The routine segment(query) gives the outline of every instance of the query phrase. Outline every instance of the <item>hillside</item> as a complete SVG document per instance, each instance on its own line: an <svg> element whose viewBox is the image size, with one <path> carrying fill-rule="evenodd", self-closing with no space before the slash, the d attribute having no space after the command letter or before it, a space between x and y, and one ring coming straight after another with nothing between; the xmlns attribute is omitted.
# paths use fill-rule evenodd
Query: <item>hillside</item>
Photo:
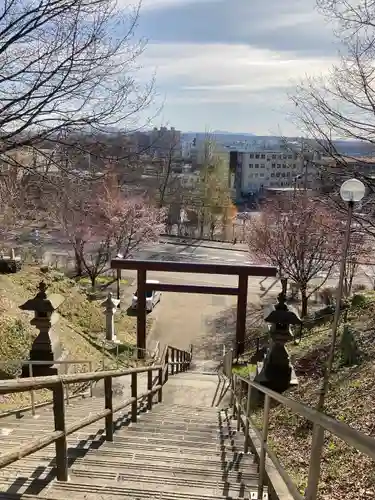
<svg viewBox="0 0 375 500"><path fill-rule="evenodd" d="M0 275L0 378L6 378L19 376L21 368L19 363L12 363L12 361L28 358L30 347L38 331L28 323L33 317L32 313L22 312L18 307L36 294L39 282L43 280L47 283L49 292L59 293L66 298L59 310L61 316L60 320L53 328L58 332L63 350L63 357L67 359L84 360L92 361L94 370L102 366L114 367L118 364L114 355L102 348L105 329L105 320L104 309L100 301L89 301L86 296L84 288L75 281L67 278L60 272L53 271L42 273L38 267L26 266L19 273L11 275ZM134 345L136 332L136 318L127 315L125 311L117 312L115 319L117 336L123 343L130 346ZM28 393L20 394L5 396L0 401L0 412L14 407L29 406L30 398ZM75 364L69 366L69 372L88 371L88 364ZM38 391L36 397L39 402L50 398L50 393L46 391ZM119 360L126 363L128 359L124 356Z"/></svg>
<svg viewBox="0 0 375 500"><path fill-rule="evenodd" d="M375 365L374 361L375 353L375 296L372 291L354 297L347 321L354 330L359 353L357 364L343 367L338 340L333 373L326 402L325 413L344 422L369 435L375 435ZM375 480L374 465L371 460L327 433L322 463L322 471L319 498L323 500L367 500L375 498ZM306 488L311 442L311 424L304 419L297 417L280 405L271 410L269 434L272 446L283 465L297 483L302 494ZM289 344L288 348L299 380L299 386L285 394L311 406L316 404L321 383L324 364L329 350L331 329L329 325L312 329L298 345ZM257 416L257 421L261 423L261 412Z"/></svg>

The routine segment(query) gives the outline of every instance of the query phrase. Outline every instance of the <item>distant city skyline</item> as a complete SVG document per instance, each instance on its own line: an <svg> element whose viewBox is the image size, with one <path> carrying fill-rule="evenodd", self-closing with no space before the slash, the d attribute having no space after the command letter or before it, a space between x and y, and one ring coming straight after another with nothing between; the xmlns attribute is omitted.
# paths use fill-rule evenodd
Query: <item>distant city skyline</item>
<svg viewBox="0 0 375 500"><path fill-rule="evenodd" d="M337 48L331 28L314 8L315 0L284 0L280 2L267 2L257 0L144 0L141 12L137 34L148 39L148 44L140 59L141 67L139 77L146 83L154 73L156 77L156 98L144 119L157 115L151 120L152 125L171 125L181 130L196 130L215 129L238 133L252 133L258 135L281 135L296 136L302 135L290 117L295 110L288 98L288 94L293 94L296 86L306 75L325 75L337 58Z"/></svg>

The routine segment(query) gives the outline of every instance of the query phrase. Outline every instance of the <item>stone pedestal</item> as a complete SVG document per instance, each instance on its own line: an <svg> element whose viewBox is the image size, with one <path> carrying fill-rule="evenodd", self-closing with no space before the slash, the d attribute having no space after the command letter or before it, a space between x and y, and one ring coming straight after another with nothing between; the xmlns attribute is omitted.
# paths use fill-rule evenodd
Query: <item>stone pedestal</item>
<svg viewBox="0 0 375 500"><path fill-rule="evenodd" d="M59 320L59 316L56 310L64 300L63 296L56 294L52 294L47 297L46 291L47 287L43 281L39 285L39 291L36 296L20 306L20 310L33 311L35 316L29 323L37 328L39 332L32 345L29 357L30 361L43 361L43 364L32 364L32 372L33 376L39 376L56 375L59 369L55 366L55 361L59 360L62 354L62 350L59 337L53 330L53 326ZM29 365L24 365L22 369L22 377L30 377Z"/></svg>
<svg viewBox="0 0 375 500"><path fill-rule="evenodd" d="M292 371L292 367L290 361L289 356L285 347L285 340L271 338L269 348L265 357L262 368L258 375L255 377L255 381L277 392L281 393L288 389L290 386Z"/></svg>

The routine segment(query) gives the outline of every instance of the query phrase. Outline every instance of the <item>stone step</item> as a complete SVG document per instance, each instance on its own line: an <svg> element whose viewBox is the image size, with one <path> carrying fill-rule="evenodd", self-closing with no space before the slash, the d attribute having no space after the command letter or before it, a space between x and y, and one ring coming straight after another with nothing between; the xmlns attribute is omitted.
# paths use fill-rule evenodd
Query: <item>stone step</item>
<svg viewBox="0 0 375 500"><path fill-rule="evenodd" d="M192 481L196 484L212 484L216 485L223 482L230 482L234 484L243 482L245 484L255 484L258 476L256 463L246 471L238 470L234 470L226 467L221 470L216 469L212 470L202 470L184 467L170 466L162 466L155 464L140 468L138 464L129 464L117 463L112 461L109 463L105 461L84 459L75 462L71 469L72 473L77 475L96 472L100 474L105 472L110 480L118 480L117 476L120 475L124 478L131 480L158 482L165 484L169 482L171 477L177 481Z"/></svg>
<svg viewBox="0 0 375 500"><path fill-rule="evenodd" d="M220 457L215 461L209 460L205 457L193 458L189 456L171 456L127 454L120 454L97 453L90 451L86 454L69 457L69 464L71 469L80 468L99 468L104 469L109 468L113 471L128 473L132 471L147 471L151 474L157 471L162 474L170 474L175 472L183 474L195 474L219 478L226 474L234 481L241 476L246 479L257 476L257 465L252 455L240 455L229 457ZM37 457L33 455L0 470L0 478L14 478L20 475L28 477L55 477L55 457Z"/></svg>
<svg viewBox="0 0 375 500"><path fill-rule="evenodd" d="M145 498L174 498L178 499L185 498L190 500L195 499L204 499L231 498L236 497L249 498L251 490L256 492L256 486L247 487L243 486L234 486L226 484L218 486L211 485L210 487L174 481L172 477L168 484L160 484L148 479L147 483L143 482L132 481L119 477L120 481L109 480L106 476L104 472L100 476L96 474L94 483L91 476L79 477L72 474L70 481L66 483L58 482L54 482L47 494L54 496L60 492L66 494L65 498L70 494L74 494L74 499L79 498L107 498L111 496L115 497L130 498L139 500Z"/></svg>
<svg viewBox="0 0 375 500"><path fill-rule="evenodd" d="M76 434L71 434L67 439L68 445L71 446L78 445L79 441L92 442L97 442L99 443L104 442L104 437L100 434L93 435L91 434ZM10 448L14 448L20 445L23 445L30 441L30 434L28 439L25 435L21 437L17 435L11 435L4 440L5 441L1 440L1 448L5 450L5 447L8 452ZM41 437L45 434L49 435L47 431L47 433L42 433L37 436L33 436L34 438ZM54 446L53 444L49 446Z"/></svg>
<svg viewBox="0 0 375 500"><path fill-rule="evenodd" d="M217 420L214 422L206 422L197 424L193 422L194 423L180 422L175 420L167 421L162 421L162 424L155 418L147 418L143 417L138 419L133 425L137 425L137 427L143 427L147 428L152 427L160 429L162 425L162 428L168 428L177 430L180 429L185 429L191 431L195 430L197 432L211 432L216 431L219 429L228 429L230 426L236 430L237 422L229 419L227 420Z"/></svg>
<svg viewBox="0 0 375 500"><path fill-rule="evenodd" d="M156 453L167 450L178 453L195 454L199 452L203 455L219 456L225 451L229 453L233 451L240 450L242 446L234 444L215 445L204 443L200 444L195 442L182 441L173 441L157 439L140 441L136 438L131 440L118 438L113 442L106 442L103 444L103 448L130 450L135 450L139 451L144 450L150 450Z"/></svg>
<svg viewBox="0 0 375 500"><path fill-rule="evenodd" d="M159 414L168 415L182 415L180 416L186 415L190 416L190 415L198 417L200 416L209 417L213 417L222 411L214 407L188 407L169 405L162 404L158 404L154 407L155 413Z"/></svg>
<svg viewBox="0 0 375 500"><path fill-rule="evenodd" d="M158 427L146 428L139 426L130 426L120 431L119 435L124 436L131 434L143 439L149 437L161 437L165 439L188 439L192 441L198 440L201 442L218 442L222 439L235 436L237 432L232 431L229 437L227 433L218 431L200 432L188 431L178 430L159 428ZM117 433L114 438L117 439Z"/></svg>
<svg viewBox="0 0 375 500"><path fill-rule="evenodd" d="M160 491L153 489L145 489L141 487L113 487L113 485L107 485L93 486L76 482L56 484L48 493L49 498L51 495L56 500L66 500L66 496L71 496L75 499L95 500L99 499L112 500L120 497L124 500L216 500L219 498L225 498L229 500L258 500L256 491L247 492L243 495L234 497L228 495L225 491L223 495L219 492L212 495L208 492L203 493L190 491ZM267 500L268 496L263 496L263 500Z"/></svg>
<svg viewBox="0 0 375 500"><path fill-rule="evenodd" d="M1 492L0 490L0 500L39 500L42 498L41 497L37 495L33 495L16 493L6 492ZM51 497L47 497L43 496L43 500L55 500L55 499Z"/></svg>
<svg viewBox="0 0 375 500"><path fill-rule="evenodd" d="M196 474L190 477L188 475L182 476L171 475L145 474L140 471L137 473L132 474L128 472L122 473L116 473L115 471L91 470L84 469L78 470L75 468L69 473L70 480L74 482L82 482L87 484L119 486L132 489L140 487L144 490L171 492L177 491L180 492L214 495L221 496L224 494L241 496L250 489L256 489L257 484L256 477L248 482L230 483L226 481L213 481L208 478L198 478Z"/></svg>
<svg viewBox="0 0 375 500"><path fill-rule="evenodd" d="M170 449L166 447L163 449L158 448L157 450L147 447L143 448L138 447L133 450L125 449L121 447L116 447L104 445L96 450L89 450L87 454L95 453L95 457L110 457L122 459L129 459L134 461L143 460L156 461L172 463L178 460L184 461L188 464L198 464L204 468L204 463L220 466L223 462L234 463L241 461L248 461L250 462L254 460L252 455L244 455L241 449L233 452L213 453L210 449L209 453L203 453L202 450L195 450L189 451L185 449Z"/></svg>
<svg viewBox="0 0 375 500"><path fill-rule="evenodd" d="M71 400L69 404L64 404L67 412L77 413L81 412L85 408L91 408L95 409L101 407L99 406L104 406L104 398L91 398L89 397L78 400L76 399ZM0 421L11 419L19 421L23 421L27 419L33 419L31 412L26 412L21 415L21 419L15 414L7 416L0 417ZM53 416L53 406L51 405L41 408L36 408L36 417L39 417L43 415Z"/></svg>
<svg viewBox="0 0 375 500"><path fill-rule="evenodd" d="M202 463L196 464L188 464L181 460L177 460L173 462L163 462L158 459L153 461L138 459L135 461L131 459L120 459L116 460L109 457L103 457L97 454L86 455L84 458L75 458L70 464L71 470L80 469L108 469L126 474L132 472L147 471L151 473L182 475L190 474L191 475L195 474L202 478L208 476L218 480L222 479L224 475L230 476L233 481L243 478L252 480L257 473L257 463L249 461L225 462L221 460L219 464L212 465L208 463L203 469ZM0 477L12 477L21 474L28 477L39 477L40 474L55 474L55 468L56 462L54 458L47 458L27 457L8 466L0 470Z"/></svg>
<svg viewBox="0 0 375 500"><path fill-rule="evenodd" d="M190 430L195 429L200 432L205 432L216 430L220 424L223 425L223 422L214 421L210 421L200 422L199 424L186 422L177 421L172 419L172 420L161 420L163 427L177 429L181 429L185 428ZM160 428L160 422L154 415L151 419L149 414L145 414L138 418L136 424L143 427L151 427L149 426Z"/></svg>
<svg viewBox="0 0 375 500"><path fill-rule="evenodd" d="M15 493L6 493L0 492L0 500L41 500L42 497L44 500L64 500L66 497L61 496L61 492L57 492L57 495L52 496L47 492L43 494L43 496ZM215 500L211 497L205 497L204 499L200 496L196 497L197 496L190 497L184 494L167 494L169 493L160 494L156 493L156 496L149 497L149 491L144 494L136 496L137 500L145 500L151 498L155 500ZM256 492L250 492L250 496L248 500L259 500ZM135 496L122 496L123 500L134 500ZM119 497L106 494L105 499L111 499ZM268 500L268 494L265 492L261 500ZM228 500L247 500L245 496L242 498L232 498ZM87 499L95 497L86 496ZM75 494L73 498L77 498ZM96 495L94 500L97 500Z"/></svg>
<svg viewBox="0 0 375 500"><path fill-rule="evenodd" d="M138 428L144 428L146 429L151 427L153 428L170 430L178 432L182 431L186 432L207 433L212 433L216 432L220 427L216 424L201 424L197 425L193 423L165 422L160 422L153 420L143 420L139 419L136 423L132 424ZM224 426L225 429L228 426Z"/></svg>
<svg viewBox="0 0 375 500"><path fill-rule="evenodd" d="M221 462L219 468L216 463L212 468L209 463L204 469L199 465L189 465L180 460L170 463L164 463L158 460L150 461L145 460L129 461L110 460L112 458L102 459L96 455L87 456L82 459L77 459L72 466L72 469L79 468L99 468L104 469L108 468L125 474L132 471L147 471L151 473L155 472L162 475L167 474L174 474L178 475L195 474L200 477L223 478L223 475L231 476L233 480L242 478L247 479L253 479L257 473L258 467L255 461L251 462L240 461L237 463Z"/></svg>
<svg viewBox="0 0 375 500"><path fill-rule="evenodd" d="M21 475L14 479L12 478L8 479L4 478L0 478L0 493L6 493L4 492L22 494L39 495L47 488L52 484L54 478L52 477L45 479L30 479L27 477Z"/></svg>

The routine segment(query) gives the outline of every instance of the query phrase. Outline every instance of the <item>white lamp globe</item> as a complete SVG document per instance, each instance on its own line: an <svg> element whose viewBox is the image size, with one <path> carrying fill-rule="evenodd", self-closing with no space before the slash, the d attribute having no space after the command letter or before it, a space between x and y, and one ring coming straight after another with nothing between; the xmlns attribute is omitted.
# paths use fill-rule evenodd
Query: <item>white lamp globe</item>
<svg viewBox="0 0 375 500"><path fill-rule="evenodd" d="M361 201L365 194L366 189L363 183L359 180L354 178L346 181L341 185L340 191L340 195L343 201L348 202L357 202Z"/></svg>

